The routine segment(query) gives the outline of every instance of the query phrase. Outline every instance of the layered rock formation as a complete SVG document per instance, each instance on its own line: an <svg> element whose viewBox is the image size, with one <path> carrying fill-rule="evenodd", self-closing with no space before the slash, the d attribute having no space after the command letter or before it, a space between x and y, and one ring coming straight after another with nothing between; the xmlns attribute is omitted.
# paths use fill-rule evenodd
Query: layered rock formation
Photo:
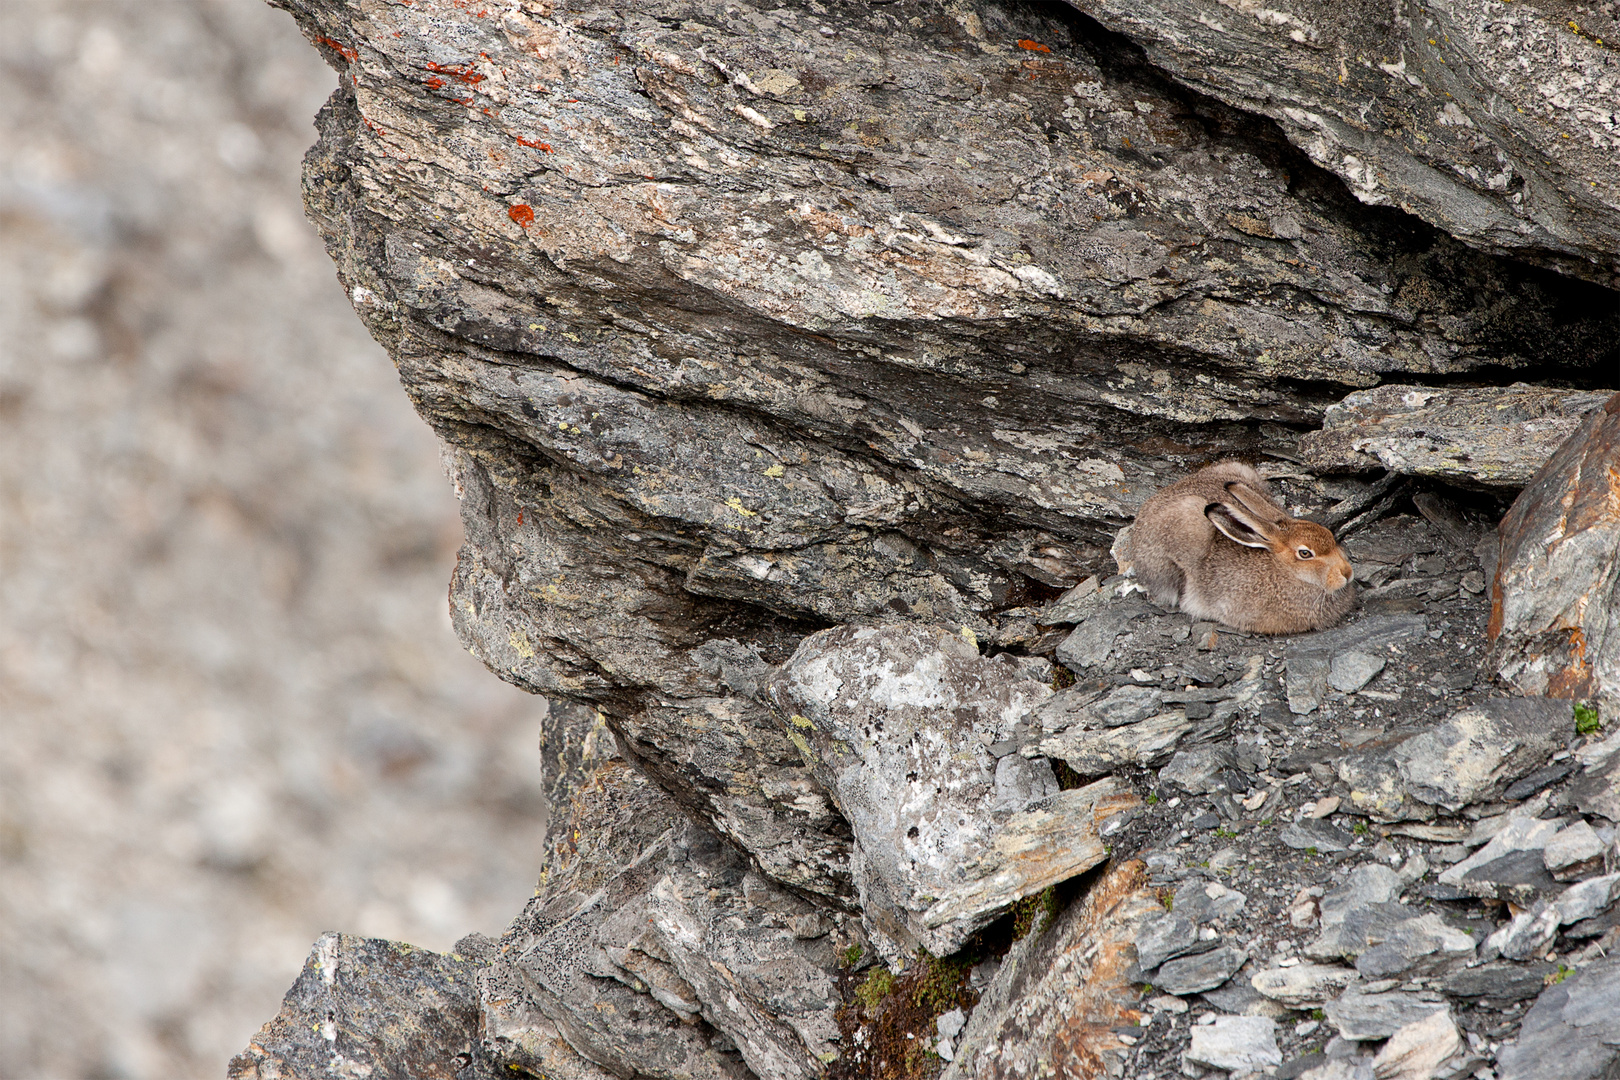
<svg viewBox="0 0 1620 1080"><path fill-rule="evenodd" d="M1612 380L1620 350L1602 183L1559 218L1545 204L1594 171L1572 150L1555 178L1498 190L1491 176L1425 181L1400 138L1366 136L1362 163L1404 178L1396 199L1317 167L1350 168L1291 115L1331 91L1279 62L1280 132L1226 64L1190 68L1177 50L1221 34L1230 51L1273 24L1325 57L1302 16L1096 10L1148 49L1065 7L989 3L820 6L401 3L282 0L345 76L306 164L306 197L358 312L396 360L406 391L444 441L467 532L449 601L462 640L502 679L586 707L619 758L558 770L552 858L533 903L480 958L481 1054L538 1075L802 1077L833 1071L1014 1073L1062 1059L1083 1076L1153 1063L1135 988L1149 981L1236 1014L1253 1002L1215 997L1263 958L1242 894L1213 880L1187 894L1189 943L1142 967L1144 922L1161 890L1179 908L1193 835L1291 819L1284 849L1358 857L1365 836L1323 823L1339 805L1380 827L1443 829L1569 751L1569 707L1493 701L1467 639L1483 630L1486 570L1473 553L1493 504L1356 476L1321 479L1299 468L1299 438L1350 392L1398 383L1403 401L1465 378L1485 400L1518 378L1591 388ZM1257 459L1291 504L1351 529L1369 617L1283 647L1157 611L1109 577L1112 534L1156 486L1226 453ZM1392 1039L1384 1071L1462 1038L1420 1006L1363 986L1342 1009L1341 1040ZM1225 1023L1175 1044L1193 1068L1264 1068L1280 1050L1271 1027ZM1368 451L1390 432L1340 437L1332 467L1467 478ZM1477 483L1509 492L1543 442L1521 439ZM1399 746L1349 755L1341 727L1373 723ZM1343 427L1388 425L1389 412L1356 406ZM1378 528L1406 497L1424 518ZM1014 1036L1033 1045L1027 1062L994 1052ZM1308 121L1344 143L1348 119ZM1535 62L1605 65L1582 51ZM1358 27L1332 45L1348 66Z"/></svg>

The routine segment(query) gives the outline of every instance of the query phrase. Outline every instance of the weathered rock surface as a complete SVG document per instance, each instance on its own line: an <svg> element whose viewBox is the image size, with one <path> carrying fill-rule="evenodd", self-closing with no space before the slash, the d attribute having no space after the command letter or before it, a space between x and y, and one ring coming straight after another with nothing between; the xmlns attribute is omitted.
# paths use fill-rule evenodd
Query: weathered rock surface
<svg viewBox="0 0 1620 1080"><path fill-rule="evenodd" d="M1318 165L1333 171L1367 204L1398 206L1483 249L1512 252L1612 281L1620 274L1620 185L1612 168L1620 143L1614 102L1620 93L1620 67L1612 48L1620 28L1613 8L1565 9L1482 0L1454 0L1438 7L1325 9L1306 4L1233 8L1212 0L1072 0L1078 6L1145 46L1149 59L1193 87L1249 111L1270 116Z"/></svg>
<svg viewBox="0 0 1620 1080"><path fill-rule="evenodd" d="M1221 1016L1206 1025L1197 1025L1192 1030L1188 1061L1241 1074L1267 1071L1281 1064L1281 1054L1277 1047L1275 1035L1276 1021L1261 1017Z"/></svg>
<svg viewBox="0 0 1620 1080"><path fill-rule="evenodd" d="M1408 1024L1423 1020L1432 1014L1446 1010L1444 999L1438 996L1396 991L1365 993L1352 986L1350 990L1325 1006L1324 1011L1328 1020L1344 1039L1359 1041L1386 1039Z"/></svg>
<svg viewBox="0 0 1620 1080"><path fill-rule="evenodd" d="M1348 985L1359 977L1355 971L1340 966L1305 963L1285 968L1279 967L1256 973L1251 980L1251 985L1262 995L1294 1008L1319 1007L1340 994Z"/></svg>
<svg viewBox="0 0 1620 1080"><path fill-rule="evenodd" d="M1400 1027L1378 1052L1373 1063L1374 1074L1380 1080L1434 1080L1441 1077L1459 1077L1467 1074L1478 1060L1466 1052L1466 1047L1448 1010L1442 1010Z"/></svg>
<svg viewBox="0 0 1620 1080"><path fill-rule="evenodd" d="M1127 981L1132 967L1132 942L1141 919L1162 909L1147 886L1143 864L1132 861L1111 868L1041 936L1027 938L1003 963L981 1005L965 1030L956 1057L940 1080L1005 1080L1033 1076L1088 1076L1117 1075L1127 1045L1113 1029L1134 1025L1142 1019L1136 986Z"/></svg>
<svg viewBox="0 0 1620 1080"><path fill-rule="evenodd" d="M345 76L305 170L307 199L361 317L390 350L417 407L452 446L469 537L453 587L457 631L490 667L517 685L598 706L650 774L782 882L847 897L848 836L751 690L748 655L779 664L806 634L836 622L900 614L969 628L986 643L1029 640L1037 626L1018 611L1035 586L1070 586L1098 566L1108 531L1194 457L1293 444L1293 434L1263 423L1311 424L1347 389L1480 368L1565 362L1602 369L1620 343L1609 293L1462 247L1409 220L1363 207L1261 126L1169 83L1087 19L984 2L947 13L916 3L837 13L676 2L626 10L588 3L522 5L501 15L284 0Z"/></svg>
<svg viewBox="0 0 1620 1080"><path fill-rule="evenodd" d="M1284 642L1229 633L1156 608L1115 578L1056 597L1104 567L1109 538L1150 491L1195 462L1234 452L1293 461L1297 434L1351 389L1536 368L1588 382L1620 353L1612 292L1464 246L1395 212L1364 207L1261 123L1164 79L1126 42L1062 8L994 4L752 7L695 0L622 7L526 0L502 10L283 0L346 73L306 169L308 197L359 313L395 358L408 393L447 443L467 535L450 598L458 633L503 679L586 706L597 741L568 760L540 889L477 973L484 1052L505 1067L571 1077L810 1080L879 1046L955 1078L1157 1074L1168 1053L1272 1069L1317 1030L1271 1024L1284 1008L1252 986L1257 968L1331 959L1347 988L1322 1006L1343 1040L1384 1039L1453 1005L1438 989L1403 990L1396 974L1444 983L1475 947L1447 918L1485 918L1475 893L1428 880L1428 865L1463 861L1381 827L1470 813L1576 746L1567 704L1490 697L1472 649L1484 620L1480 558L1437 499L1388 522L1395 488L1269 466L1289 498L1349 513L1371 558L1367 609L1332 630ZM1512 215L1467 235L1553 266L1587 255L1587 234L1538 223L1531 242ZM1141 1009L1142 956L1171 1007ZM1184 997L1228 1013L1194 1034ZM1596 920L1608 886L1591 886L1570 903ZM1448 845L1487 844L1464 825L1438 823ZM1574 788L1539 779L1538 815ZM1348 831L1306 807L1367 815ZM1391 1070L1423 1060L1415 1034Z"/></svg>
<svg viewBox="0 0 1620 1080"><path fill-rule="evenodd" d="M1582 419L1609 399L1610 392L1558 390L1518 383L1508 387L1438 388L1387 384L1353 393L1326 411L1322 428L1301 438L1302 455L1312 467L1326 472L1382 468L1391 472L1439 478L1456 484L1517 489L1525 487L1565 440L1581 426Z"/></svg>
<svg viewBox="0 0 1620 1080"><path fill-rule="evenodd" d="M1547 987L1525 1017L1521 1035L1501 1051L1499 1075L1505 1080L1593 1080L1612 1075L1620 1056L1620 961L1603 960Z"/></svg>
<svg viewBox="0 0 1620 1080"><path fill-rule="evenodd" d="M1565 742L1573 729L1565 704L1544 699L1493 699L1457 713L1433 730L1415 735L1395 745L1346 757L1337 764L1339 779L1346 785L1351 803L1374 819L1384 821L1433 817L1436 807L1454 811L1471 802L1480 801L1532 770Z"/></svg>
<svg viewBox="0 0 1620 1080"><path fill-rule="evenodd" d="M504 1066L588 1078L596 1067L617 1076L789 1079L820 1075L823 1056L835 1053L838 954L863 940L857 923L837 908L819 906L765 878L722 839L696 824L666 793L618 757L598 720L596 742L568 741L553 727L548 741L581 748L559 760L553 789L568 795L548 830L548 863L539 888L477 975L487 1051Z"/></svg>
<svg viewBox="0 0 1620 1080"><path fill-rule="evenodd" d="M771 697L816 779L829 791L854 833L853 873L863 916L884 957L895 963L922 947L939 956L955 952L969 936L1017 900L1084 872L1107 857L1098 829L1106 819L1140 804L1128 787L1111 779L1009 808L1002 801L1010 786L997 781L1003 770L988 748L1010 738L1021 721L1052 693L1009 654L986 660L960 633L924 625L845 626L806 638L772 685Z"/></svg>
<svg viewBox="0 0 1620 1080"><path fill-rule="evenodd" d="M1620 712L1620 480L1620 396L1619 392L1591 412L1536 475L1500 524L1501 553L1491 586L1492 616L1489 632L1497 644L1500 674L1524 692L1576 699L1598 698L1611 713Z"/></svg>
<svg viewBox="0 0 1620 1080"><path fill-rule="evenodd" d="M403 944L329 933L317 940L299 978L287 994L280 1012L229 1065L230 1080L266 1080L406 1074L426 1080L492 1080L505 1074L480 1048L478 995L475 977L480 962L470 957L432 953Z"/></svg>

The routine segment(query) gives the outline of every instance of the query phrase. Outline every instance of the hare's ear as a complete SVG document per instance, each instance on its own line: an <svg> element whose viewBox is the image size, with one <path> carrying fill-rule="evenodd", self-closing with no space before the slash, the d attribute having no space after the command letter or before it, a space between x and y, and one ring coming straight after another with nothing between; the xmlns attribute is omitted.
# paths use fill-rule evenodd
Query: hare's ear
<svg viewBox="0 0 1620 1080"><path fill-rule="evenodd" d="M1208 504L1205 509L1205 515L1216 529L1233 541L1243 546L1269 550L1271 546L1266 537L1273 530L1269 523L1253 516L1244 508L1217 502Z"/></svg>
<svg viewBox="0 0 1620 1080"><path fill-rule="evenodd" d="M1275 521L1287 515L1272 500L1251 486L1240 481L1231 481L1224 486L1236 505L1248 510L1251 515L1266 521Z"/></svg>

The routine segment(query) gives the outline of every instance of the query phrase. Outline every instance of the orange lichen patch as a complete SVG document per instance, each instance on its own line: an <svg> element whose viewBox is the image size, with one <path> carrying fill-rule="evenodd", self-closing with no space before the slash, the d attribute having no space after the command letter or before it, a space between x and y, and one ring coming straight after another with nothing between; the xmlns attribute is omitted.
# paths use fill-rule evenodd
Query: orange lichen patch
<svg viewBox="0 0 1620 1080"><path fill-rule="evenodd" d="M531 148L542 150L543 152L550 153L554 152L552 146L545 142L529 140L517 135L514 140L520 145Z"/></svg>
<svg viewBox="0 0 1620 1080"><path fill-rule="evenodd" d="M425 69L434 73L447 75L468 85L474 85L485 80L486 76L475 71L470 63L462 66L448 65L441 65L431 61L424 65Z"/></svg>
<svg viewBox="0 0 1620 1080"><path fill-rule="evenodd" d="M1584 699L1594 694L1595 686L1591 664L1586 659L1587 644L1584 632L1580 627L1568 628L1569 661L1563 668L1549 679L1545 696L1557 698Z"/></svg>
<svg viewBox="0 0 1620 1080"><path fill-rule="evenodd" d="M1051 49L1044 45L1029 39L1020 39L1015 43L1021 48L1030 51L1044 53L1050 53Z"/></svg>
<svg viewBox="0 0 1620 1080"><path fill-rule="evenodd" d="M522 227L527 228L535 221L535 214L531 206L524 204L516 204L509 207L508 216Z"/></svg>
<svg viewBox="0 0 1620 1080"><path fill-rule="evenodd" d="M445 81L437 77L429 77L425 82L426 86L431 89L440 89L445 85Z"/></svg>
<svg viewBox="0 0 1620 1080"><path fill-rule="evenodd" d="M352 47L346 46L327 36L319 36L314 39L319 44L324 44L344 57L350 64L358 59L358 51Z"/></svg>

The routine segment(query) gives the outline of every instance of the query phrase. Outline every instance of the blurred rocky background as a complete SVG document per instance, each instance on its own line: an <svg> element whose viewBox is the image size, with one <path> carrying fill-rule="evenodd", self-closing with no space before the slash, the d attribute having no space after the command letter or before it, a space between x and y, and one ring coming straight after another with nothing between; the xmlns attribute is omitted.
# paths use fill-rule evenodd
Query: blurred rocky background
<svg viewBox="0 0 1620 1080"><path fill-rule="evenodd" d="M500 931L531 890L544 808L534 744L545 703L493 680L455 641L443 593L461 531L433 438L398 391L390 361L357 322L299 202L298 165L335 78L285 15L254 0L107 3L13 0L0 6L0 1076L30 1078L215 1077L278 1004L318 933L336 928L444 949L468 930Z"/></svg>

